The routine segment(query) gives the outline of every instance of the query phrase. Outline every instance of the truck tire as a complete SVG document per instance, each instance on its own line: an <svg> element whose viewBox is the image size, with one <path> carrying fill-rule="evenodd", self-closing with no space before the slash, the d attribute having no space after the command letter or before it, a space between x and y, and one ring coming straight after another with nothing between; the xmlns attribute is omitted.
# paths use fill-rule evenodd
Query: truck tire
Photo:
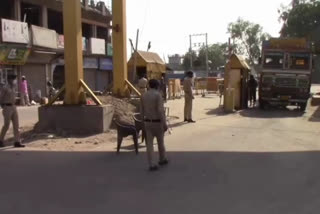
<svg viewBox="0 0 320 214"><path fill-rule="evenodd" d="M300 105L299 103L300 109L301 112L305 112L306 111L307 103L301 103Z"/></svg>
<svg viewBox="0 0 320 214"><path fill-rule="evenodd" d="M264 110L266 105L265 101L259 100L259 108L263 110Z"/></svg>

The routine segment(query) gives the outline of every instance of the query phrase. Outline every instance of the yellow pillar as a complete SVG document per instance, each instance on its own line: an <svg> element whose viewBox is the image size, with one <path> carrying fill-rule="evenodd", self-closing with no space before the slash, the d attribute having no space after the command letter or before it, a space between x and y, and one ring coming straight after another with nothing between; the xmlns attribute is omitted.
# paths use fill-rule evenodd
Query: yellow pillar
<svg viewBox="0 0 320 214"><path fill-rule="evenodd" d="M113 51L114 49L113 58L114 69L113 74L113 81L114 83L113 92L118 95L124 96L126 91L126 86L125 81L127 78L127 37L126 14L126 0L113 0L112 10L113 12L113 21L112 19L113 27L112 39L113 41Z"/></svg>
<svg viewBox="0 0 320 214"><path fill-rule="evenodd" d="M66 89L65 100L65 104L70 105L75 105L79 104L81 100L80 95L83 90L79 87L80 81L83 77L83 64L82 41L82 34L81 11L81 4L80 0L64 0L63 3L64 29L65 51L65 85Z"/></svg>

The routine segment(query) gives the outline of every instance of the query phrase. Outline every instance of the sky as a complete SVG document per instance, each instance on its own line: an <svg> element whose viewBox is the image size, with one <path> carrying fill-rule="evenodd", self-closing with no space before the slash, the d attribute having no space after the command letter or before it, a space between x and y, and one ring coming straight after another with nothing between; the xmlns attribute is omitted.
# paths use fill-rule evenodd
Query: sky
<svg viewBox="0 0 320 214"><path fill-rule="evenodd" d="M278 10L282 4L288 6L292 0L197 0L127 0L127 27L128 37L135 41L137 29L140 29L139 46L138 50L147 50L148 42L151 41L152 47L150 51L156 52L162 57L175 54L183 54L187 52L190 44L189 39L190 34L208 33L208 43L211 44L219 42L223 43L228 41L227 28L229 23L235 21L240 17L244 19L261 25L264 31L275 37L279 36L279 32L282 25L278 20L279 15ZM193 42L197 43L205 41L203 37L195 37ZM128 41L128 52L130 53L131 49ZM111 0L105 0L108 6Z"/></svg>

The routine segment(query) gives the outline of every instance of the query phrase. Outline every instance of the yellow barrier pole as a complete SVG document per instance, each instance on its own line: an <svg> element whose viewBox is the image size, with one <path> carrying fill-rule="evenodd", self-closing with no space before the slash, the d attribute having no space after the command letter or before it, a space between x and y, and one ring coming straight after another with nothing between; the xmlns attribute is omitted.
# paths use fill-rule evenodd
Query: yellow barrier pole
<svg viewBox="0 0 320 214"><path fill-rule="evenodd" d="M78 0L63 0L63 17L65 46L65 86L66 90L65 99L65 104L70 105L76 105L81 102L80 95L83 91L79 84L80 79L83 79L83 65L82 42L82 34L81 11L81 2Z"/></svg>
<svg viewBox="0 0 320 214"><path fill-rule="evenodd" d="M127 88L125 81L127 78L127 41L126 34L127 36L126 15L126 0L113 0L112 6L113 14L113 31L112 36L114 53L113 54L113 62L114 66L113 77L113 84L114 82L113 91L114 93L121 96L125 96Z"/></svg>

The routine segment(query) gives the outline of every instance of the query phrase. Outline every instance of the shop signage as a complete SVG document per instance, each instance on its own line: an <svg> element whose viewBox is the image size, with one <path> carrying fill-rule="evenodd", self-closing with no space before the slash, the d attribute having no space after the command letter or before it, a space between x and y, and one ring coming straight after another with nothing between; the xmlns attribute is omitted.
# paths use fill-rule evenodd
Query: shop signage
<svg viewBox="0 0 320 214"><path fill-rule="evenodd" d="M58 49L64 49L65 46L64 35L57 35L57 45ZM82 50L85 51L87 50L87 41L85 37L83 37L82 40Z"/></svg>
<svg viewBox="0 0 320 214"><path fill-rule="evenodd" d="M98 59L96 58L84 58L83 63L83 68L86 69L98 69Z"/></svg>
<svg viewBox="0 0 320 214"><path fill-rule="evenodd" d="M113 47L111 43L108 43L107 46L107 56L113 56Z"/></svg>
<svg viewBox="0 0 320 214"><path fill-rule="evenodd" d="M113 68L113 63L112 59L106 58L100 58L99 62L100 60L99 66L100 70L111 70L112 72Z"/></svg>
<svg viewBox="0 0 320 214"><path fill-rule="evenodd" d="M91 54L104 55L106 54L106 44L104 39L90 38L90 52Z"/></svg>
<svg viewBox="0 0 320 214"><path fill-rule="evenodd" d="M30 53L30 51L28 48L24 47L11 47L0 45L0 64L11 65L24 65L26 62Z"/></svg>
<svg viewBox="0 0 320 214"><path fill-rule="evenodd" d="M57 35L56 31L45 28L40 27L33 25L31 27L32 31L33 45L35 46L48 48L53 49L57 49Z"/></svg>
<svg viewBox="0 0 320 214"><path fill-rule="evenodd" d="M30 39L29 38L29 32L27 23L20 22L11 20L3 19L1 19L2 33L2 41L5 42L12 43L29 44Z"/></svg>

